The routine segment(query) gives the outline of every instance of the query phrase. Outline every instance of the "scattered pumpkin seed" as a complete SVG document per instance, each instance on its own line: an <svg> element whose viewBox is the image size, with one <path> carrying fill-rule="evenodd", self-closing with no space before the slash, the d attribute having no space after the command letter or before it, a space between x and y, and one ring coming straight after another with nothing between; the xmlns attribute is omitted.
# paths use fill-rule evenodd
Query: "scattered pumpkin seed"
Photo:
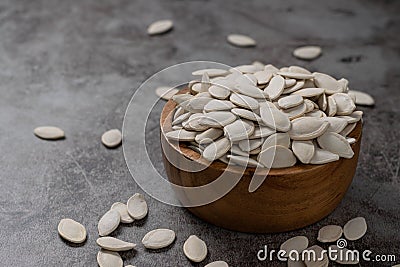
<svg viewBox="0 0 400 267"><path fill-rule="evenodd" d="M185 242L183 246L183 251L186 257L190 260L194 262L200 262L202 261L206 258L207 254L207 248L206 243L195 235L191 235Z"/></svg>
<svg viewBox="0 0 400 267"><path fill-rule="evenodd" d="M65 135L63 130L57 127L51 126L42 126L34 129L34 134L38 137L42 139L49 140L56 140L65 138Z"/></svg>
<svg viewBox="0 0 400 267"><path fill-rule="evenodd" d="M127 202L127 209L129 214L133 219L138 220L142 219L146 216L148 212L148 208L147 204L143 195L139 193L135 193Z"/></svg>
<svg viewBox="0 0 400 267"><path fill-rule="evenodd" d="M136 244L123 241L119 239L112 237L101 237L97 239L96 242L100 247L109 251L125 251L130 250L136 247Z"/></svg>
<svg viewBox="0 0 400 267"><path fill-rule="evenodd" d="M142 243L146 248L151 249L159 249L167 247L173 243L175 239L175 233L173 230L167 229L156 229L149 232L143 237L142 242Z"/></svg>
<svg viewBox="0 0 400 267"><path fill-rule="evenodd" d="M101 138L102 144L109 148L114 148L120 145L122 141L122 135L119 129L111 129L103 134Z"/></svg>
<svg viewBox="0 0 400 267"><path fill-rule="evenodd" d="M58 225L58 232L61 237L73 243L81 243L85 241L87 236L87 233L85 227L81 224L80 223L68 218L61 220Z"/></svg>

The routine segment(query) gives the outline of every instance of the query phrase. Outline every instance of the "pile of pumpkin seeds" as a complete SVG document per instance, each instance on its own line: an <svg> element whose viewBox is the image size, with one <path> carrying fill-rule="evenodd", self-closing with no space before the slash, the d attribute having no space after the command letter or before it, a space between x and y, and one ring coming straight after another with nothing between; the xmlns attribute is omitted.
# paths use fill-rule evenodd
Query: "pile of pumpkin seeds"
<svg viewBox="0 0 400 267"><path fill-rule="evenodd" d="M100 267L123 267L123 260L118 252L131 250L136 248L136 244L118 239L118 238L107 236L117 229L120 223L128 224L146 217L148 213L148 207L143 195L139 193L135 193L132 197L128 199L127 203L115 202L111 207L100 219L98 223L98 231L99 237L96 242L100 249L97 255L97 262ZM170 246L176 239L176 235L174 231L170 229L159 228L152 230L145 235L141 241L144 247L151 250L166 248ZM85 227L80 223L68 218L61 220L58 226L58 232L61 237L70 242L75 243L81 243L85 242L87 235ZM195 235L191 235L184 243L183 248L184 255L192 262L201 262L207 257L207 247L205 242ZM214 261L205 266L208 267L229 267L225 261ZM130 264L125 267L135 267Z"/></svg>
<svg viewBox="0 0 400 267"><path fill-rule="evenodd" d="M363 112L356 109L356 104L373 105L373 99L365 93L349 90L348 80L342 78L338 80L327 74L317 72L313 73L303 67L293 66L280 68L256 62L249 65L243 65L228 69L204 69L191 73L198 78L189 83L190 93L173 95L171 99L177 103L172 120L172 130L165 135L171 142L184 142L195 151L201 154L203 158L211 162L216 160L235 165L264 168L283 168L293 166L297 163L310 164L323 164L343 158L352 158L354 154L351 145L357 140L348 137L362 117Z"/></svg>

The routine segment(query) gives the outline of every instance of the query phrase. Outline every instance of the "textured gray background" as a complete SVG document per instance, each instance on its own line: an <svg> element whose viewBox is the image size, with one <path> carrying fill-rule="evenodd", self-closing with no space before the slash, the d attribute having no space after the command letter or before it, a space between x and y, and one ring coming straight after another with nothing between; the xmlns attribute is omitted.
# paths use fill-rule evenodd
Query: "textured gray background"
<svg viewBox="0 0 400 267"><path fill-rule="evenodd" d="M297 64L349 79L351 88L367 91L376 98L376 108L363 108L365 124L361 155L355 179L345 198L333 214L314 225L290 233L269 235L255 235L227 231L202 222L182 208L174 208L147 197L151 213L142 222L120 227L113 235L138 243L146 232L157 227L167 227L177 231L177 240L171 248L160 252L147 252L139 245L136 253L122 253L125 262L139 266L191 266L180 248L189 234L197 234L208 243L209 254L203 264L216 260L225 260L232 266L286 266L281 263L257 262L256 253L264 244L277 249L280 243L293 235L304 234L314 243L319 227L332 223L343 224L352 217L365 216L370 230L363 239L350 244L351 248L370 249L379 254L396 254L400 263L400 182L399 178L400 156L399 106L400 100L399 51L400 1L261 1L185 1L113 0L33 1L5 0L0 2L0 186L0 266L96 266L97 221L114 201L124 201L139 189L128 172L121 148L109 150L100 144L100 134L111 128L121 128L125 109L135 89L149 76L167 66L191 60L211 60L232 65L244 64L259 60L279 66ZM88 240L83 246L73 246L60 239L56 231L58 222L62 217L70 217L84 224L88 231ZM57 125L65 130L67 137L64 141L49 142L38 139L31 132L39 125ZM291 55L293 48L305 44L317 44L323 47L323 56L312 62L299 61ZM162 109L159 104L151 119L148 146L157 167L162 172L158 139L157 114ZM172 18L176 28L169 34L158 37L146 36L146 28L153 20ZM235 48L225 42L226 35L233 32L249 34L258 41L257 47L250 49ZM391 266L374 263L369 266Z"/></svg>

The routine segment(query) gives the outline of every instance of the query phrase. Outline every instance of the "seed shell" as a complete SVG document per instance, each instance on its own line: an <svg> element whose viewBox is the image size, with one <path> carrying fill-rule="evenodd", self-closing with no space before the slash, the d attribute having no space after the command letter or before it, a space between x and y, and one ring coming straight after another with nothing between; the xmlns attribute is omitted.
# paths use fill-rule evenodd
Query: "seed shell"
<svg viewBox="0 0 400 267"><path fill-rule="evenodd" d="M229 36L228 34L227 41L231 44L240 47L251 47L256 45L256 41L250 37L245 35L239 34L230 34Z"/></svg>
<svg viewBox="0 0 400 267"><path fill-rule="evenodd" d="M107 250L102 249L98 252L97 257L97 261L99 266L102 267L122 267L123 265L123 261L118 252L109 251Z"/></svg>
<svg viewBox="0 0 400 267"><path fill-rule="evenodd" d="M119 202L115 202L111 207L112 210L114 210L118 211L120 215L120 219L121 223L131 223L135 220L128 214L127 208L127 205L123 203Z"/></svg>
<svg viewBox="0 0 400 267"><path fill-rule="evenodd" d="M41 126L43 127L38 127L34 129L34 134L38 137L42 139L49 140L56 140L65 138L65 135L63 130L57 127L51 126Z"/></svg>
<svg viewBox="0 0 400 267"><path fill-rule="evenodd" d="M194 262L200 262L204 260L206 258L207 254L207 247L204 241L199 238L195 235L191 235L185 242L183 246L183 250L186 257L190 260Z"/></svg>
<svg viewBox="0 0 400 267"><path fill-rule="evenodd" d="M361 217L357 217L353 219L352 219L346 223L344 227L343 226L343 231L345 238L351 241L357 240L363 237L365 234L367 230L367 226L365 218Z"/></svg>
<svg viewBox="0 0 400 267"><path fill-rule="evenodd" d="M123 241L119 239L112 237L101 237L96 240L96 242L97 244L104 249L111 251L125 251L130 250L136 247L136 244Z"/></svg>
<svg viewBox="0 0 400 267"><path fill-rule="evenodd" d="M165 33L169 31L173 28L173 22L170 20L158 20L160 21L156 21L149 25L147 32L150 35L156 35Z"/></svg>
<svg viewBox="0 0 400 267"><path fill-rule="evenodd" d="M120 145L122 141L122 135L119 129L113 129L106 132L102 135L101 140L103 144L104 145L109 148L114 148Z"/></svg>
<svg viewBox="0 0 400 267"><path fill-rule="evenodd" d="M87 236L87 233L85 227L81 224L80 223L68 218L61 220L58 225L58 232L61 237L73 243L81 243L85 241Z"/></svg>
<svg viewBox="0 0 400 267"><path fill-rule="evenodd" d="M120 221L120 214L118 211L114 210L109 210L109 211L105 213L99 221L98 224L98 232L100 236L106 236L113 232L119 225Z"/></svg>
<svg viewBox="0 0 400 267"><path fill-rule="evenodd" d="M146 217L146 216L148 212L148 207L143 195L139 193L135 193L127 202L127 209L129 214L133 219L138 220L142 219L142 218Z"/></svg>
<svg viewBox="0 0 400 267"><path fill-rule="evenodd" d="M174 231L169 229L156 229L149 232L143 237L142 242L142 243L146 248L151 249L159 249L167 247L173 243L175 239L175 235L176 236Z"/></svg>

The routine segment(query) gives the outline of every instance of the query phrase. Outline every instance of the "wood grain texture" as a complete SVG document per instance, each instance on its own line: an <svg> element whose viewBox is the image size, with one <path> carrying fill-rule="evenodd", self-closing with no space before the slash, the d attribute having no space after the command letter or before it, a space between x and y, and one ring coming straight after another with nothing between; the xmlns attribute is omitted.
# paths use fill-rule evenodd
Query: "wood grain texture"
<svg viewBox="0 0 400 267"><path fill-rule="evenodd" d="M355 153L352 159L341 158L337 161L321 165L310 165L298 163L294 167L268 170L256 170L252 167L246 168L240 181L231 191L221 198L209 204L196 207L188 208L192 213L208 222L232 230L259 233L282 232L298 229L316 222L328 215L335 209L345 195L352 180L356 170L361 141L362 123L358 122L357 126L349 136L354 137L357 141L351 146ZM162 133L172 130L171 126L173 111L176 104L170 100L165 106L161 115L160 124L163 128L161 132L161 140L163 144L163 159L168 178L172 183L187 187L194 187L204 185L213 182L225 171L230 173L241 172L241 168L232 166L227 169L227 165L219 161L214 162L202 171L196 172L189 172L181 169L190 167L184 158L190 159L194 166L200 164L207 164L200 154L188 148L182 143L172 143L167 141ZM253 176L262 177L268 176L262 185L253 193L248 193L248 186ZM195 203L196 197L188 193L176 192L179 199L185 203ZM171 164L170 159L179 164Z"/></svg>

